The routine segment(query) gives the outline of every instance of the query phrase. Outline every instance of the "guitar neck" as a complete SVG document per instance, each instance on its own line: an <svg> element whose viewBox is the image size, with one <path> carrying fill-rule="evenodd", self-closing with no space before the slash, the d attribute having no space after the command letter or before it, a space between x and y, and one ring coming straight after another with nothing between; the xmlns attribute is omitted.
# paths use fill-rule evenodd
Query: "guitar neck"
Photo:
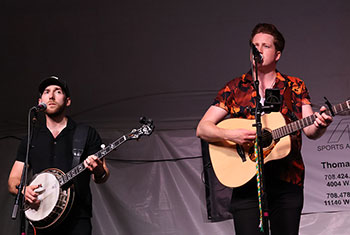
<svg viewBox="0 0 350 235"><path fill-rule="evenodd" d="M272 131L272 138L276 140L293 133L306 127L310 125L314 122L316 118L315 114L309 116L304 118L288 124L282 127L276 129ZM346 102L335 105L331 107L331 110L328 109L324 112L328 115L336 115L342 112L350 110L350 100L346 101Z"/></svg>
<svg viewBox="0 0 350 235"><path fill-rule="evenodd" d="M68 183L85 170L86 168L82 162L58 179L60 186L62 186ZM116 148L131 138L127 137L129 136L124 135L118 139L104 148L94 154L95 155L99 158L97 159L101 159L104 157Z"/></svg>

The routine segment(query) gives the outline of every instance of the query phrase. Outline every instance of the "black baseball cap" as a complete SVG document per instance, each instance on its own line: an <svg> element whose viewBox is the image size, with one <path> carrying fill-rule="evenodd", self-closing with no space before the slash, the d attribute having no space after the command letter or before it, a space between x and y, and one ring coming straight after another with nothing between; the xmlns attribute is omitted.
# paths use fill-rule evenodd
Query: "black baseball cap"
<svg viewBox="0 0 350 235"><path fill-rule="evenodd" d="M46 88L47 87L51 85L56 85L60 87L61 87L62 91L65 93L66 97L70 97L70 94L68 86L66 82L67 81L62 80L55 76L51 76L47 78L43 80L42 80L39 86L39 91L40 97Z"/></svg>

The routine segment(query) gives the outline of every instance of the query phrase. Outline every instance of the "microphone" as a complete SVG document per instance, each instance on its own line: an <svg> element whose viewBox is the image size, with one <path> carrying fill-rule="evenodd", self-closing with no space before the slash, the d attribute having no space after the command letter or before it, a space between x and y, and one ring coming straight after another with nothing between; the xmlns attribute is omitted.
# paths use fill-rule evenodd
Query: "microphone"
<svg viewBox="0 0 350 235"><path fill-rule="evenodd" d="M32 107L31 109L35 111L36 112L45 111L47 107L47 105L43 102L37 105Z"/></svg>
<svg viewBox="0 0 350 235"><path fill-rule="evenodd" d="M257 63L261 64L263 60L263 56L256 47L253 43L251 43L252 53L254 57L255 60L256 58Z"/></svg>

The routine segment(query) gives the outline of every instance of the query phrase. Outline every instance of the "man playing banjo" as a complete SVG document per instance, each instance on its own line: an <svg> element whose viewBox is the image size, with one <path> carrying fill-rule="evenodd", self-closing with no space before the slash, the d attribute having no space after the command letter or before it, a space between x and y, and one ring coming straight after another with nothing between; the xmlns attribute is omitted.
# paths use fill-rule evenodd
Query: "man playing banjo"
<svg viewBox="0 0 350 235"><path fill-rule="evenodd" d="M39 103L45 103L47 107L45 111L46 122L45 125L35 128L30 146L29 165L35 175L49 168L56 168L64 172L68 171L72 168L73 158L73 141L76 138L74 134L78 126L72 119L66 115L66 110L71 104L71 100L69 90L65 81L52 76L42 81L39 86ZM94 128L87 126L85 143L82 154L78 163L83 161L83 164L88 170L77 176L74 182L74 200L71 208L66 218L60 223L50 227L36 230L36 234L66 234L64 235L79 234L90 235L91 231L92 201L89 183L91 174L95 183L105 183L109 176L109 171L104 160L92 155L101 149L101 138ZM21 143L8 180L8 186L10 193L17 194L17 187L20 183L26 154L27 137ZM46 190L44 185L31 184L26 187L25 196L25 203L31 208L38 208L42 202L40 196L41 193ZM34 234L34 229L30 228L29 234Z"/></svg>

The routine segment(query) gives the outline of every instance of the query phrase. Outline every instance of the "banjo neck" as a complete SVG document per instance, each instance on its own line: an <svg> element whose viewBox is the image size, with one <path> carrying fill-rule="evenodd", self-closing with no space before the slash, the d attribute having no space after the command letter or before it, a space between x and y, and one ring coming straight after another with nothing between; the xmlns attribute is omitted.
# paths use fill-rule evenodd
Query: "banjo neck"
<svg viewBox="0 0 350 235"><path fill-rule="evenodd" d="M97 159L101 159L119 146L125 142L129 140L135 139L139 139L142 135L145 135L150 136L153 131L154 127L152 119L148 119L145 117L141 117L139 122L143 124L139 129L134 129L129 133L120 137L118 139L94 154L99 158ZM86 168L82 162L68 172L57 178L60 187L68 185L72 180L86 169Z"/></svg>
<svg viewBox="0 0 350 235"><path fill-rule="evenodd" d="M68 172L58 178L58 180L60 187L64 186L70 183L74 178L87 169L82 162ZM94 154L99 158L97 159L101 159L104 157L119 146L131 138L129 136L124 135L118 139L104 148Z"/></svg>

